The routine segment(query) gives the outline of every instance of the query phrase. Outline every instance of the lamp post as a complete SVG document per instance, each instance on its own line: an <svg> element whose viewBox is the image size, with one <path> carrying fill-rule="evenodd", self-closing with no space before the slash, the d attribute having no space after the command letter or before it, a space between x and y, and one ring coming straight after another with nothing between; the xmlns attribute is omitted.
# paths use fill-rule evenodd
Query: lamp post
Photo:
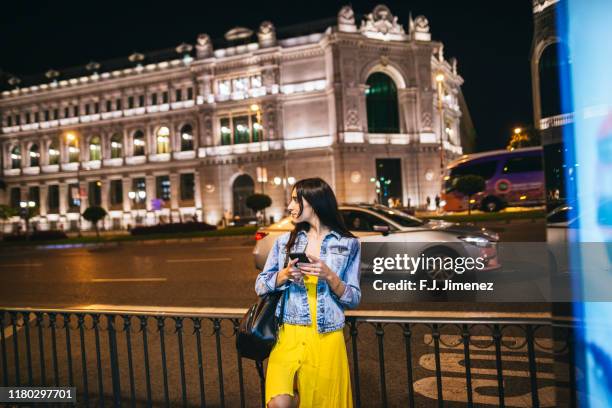
<svg viewBox="0 0 612 408"><path fill-rule="evenodd" d="M24 219L25 223L26 236L30 235L29 234L29 219L31 218L33 210L36 205L35 201L29 200L31 201L20 201L20 216Z"/></svg>
<svg viewBox="0 0 612 408"><path fill-rule="evenodd" d="M440 139L439 143L440 159L440 178L444 177L444 163L445 159L444 146L443 140L445 132L445 126L443 106L443 84L445 77L443 73L438 73L435 78L437 84L438 100L438 107L440 126Z"/></svg>

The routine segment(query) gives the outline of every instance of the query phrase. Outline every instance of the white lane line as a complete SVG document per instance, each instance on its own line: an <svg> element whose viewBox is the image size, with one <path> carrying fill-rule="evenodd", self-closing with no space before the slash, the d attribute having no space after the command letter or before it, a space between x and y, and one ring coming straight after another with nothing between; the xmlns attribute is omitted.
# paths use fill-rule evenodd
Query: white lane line
<svg viewBox="0 0 612 408"><path fill-rule="evenodd" d="M44 265L41 263L27 263L25 264L0 264L0 267L40 267Z"/></svg>
<svg viewBox="0 0 612 408"><path fill-rule="evenodd" d="M167 259L166 262L171 263L183 263L202 262L211 262L226 261L230 261L233 259L231 258L195 258L193 259Z"/></svg>
<svg viewBox="0 0 612 408"><path fill-rule="evenodd" d="M242 316L248 310L245 308L234 308L212 307L178 307L174 306L170 307L146 305L132 305L110 304L81 304L69 308L76 311L81 310L105 311L110 312L126 311L131 312L145 312L161 314L208 314L234 314Z"/></svg>
<svg viewBox="0 0 612 408"><path fill-rule="evenodd" d="M249 249L249 250L253 248L253 246L246 246L242 245L244 246L227 246L213 247L201 248L204 250L219 250L238 249Z"/></svg>
<svg viewBox="0 0 612 408"><path fill-rule="evenodd" d="M166 278L93 278L95 279L91 279L91 282L148 282L165 281L168 279Z"/></svg>

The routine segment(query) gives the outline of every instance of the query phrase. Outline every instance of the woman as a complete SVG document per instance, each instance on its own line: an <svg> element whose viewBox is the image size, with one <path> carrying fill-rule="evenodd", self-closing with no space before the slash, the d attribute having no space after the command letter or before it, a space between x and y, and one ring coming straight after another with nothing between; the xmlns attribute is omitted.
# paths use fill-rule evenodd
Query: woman
<svg viewBox="0 0 612 408"><path fill-rule="evenodd" d="M284 291L284 314L277 341L269 357L266 375L266 403L269 408L305 407L352 407L352 398L349 367L343 333L345 308L354 308L360 303L361 293L359 285L360 245L356 237L348 231L338 210L335 196L329 185L319 177L298 181L292 190L290 203L288 207L295 229L278 237L257 280L254 288L259 296L274 291ZM310 263L299 263L297 258L284 263L288 253L305 252ZM276 316L280 314L282 298L276 310Z"/></svg>

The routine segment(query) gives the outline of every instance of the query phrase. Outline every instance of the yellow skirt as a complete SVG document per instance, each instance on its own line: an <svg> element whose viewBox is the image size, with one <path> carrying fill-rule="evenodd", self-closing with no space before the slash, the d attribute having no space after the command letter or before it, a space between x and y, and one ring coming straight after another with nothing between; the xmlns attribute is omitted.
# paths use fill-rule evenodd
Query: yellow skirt
<svg viewBox="0 0 612 408"><path fill-rule="evenodd" d="M278 340L269 357L266 374L266 404L275 396L286 394L294 396L294 378L297 374L297 386L301 408L316 407L326 407L349 408L353 407L348 359L342 330L321 334L317 332L316 315L316 295L317 277L305 276L304 279L308 295L308 300L311 316L311 326L304 325L284 324L280 327Z"/></svg>

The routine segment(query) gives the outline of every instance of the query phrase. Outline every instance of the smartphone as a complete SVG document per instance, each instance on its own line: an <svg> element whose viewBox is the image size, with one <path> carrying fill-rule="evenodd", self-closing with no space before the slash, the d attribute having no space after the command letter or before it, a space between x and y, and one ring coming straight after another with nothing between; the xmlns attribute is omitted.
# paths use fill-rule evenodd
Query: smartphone
<svg viewBox="0 0 612 408"><path fill-rule="evenodd" d="M307 256L304 252L300 252L298 253L290 253L289 256L291 260L298 258L298 263L311 263Z"/></svg>

